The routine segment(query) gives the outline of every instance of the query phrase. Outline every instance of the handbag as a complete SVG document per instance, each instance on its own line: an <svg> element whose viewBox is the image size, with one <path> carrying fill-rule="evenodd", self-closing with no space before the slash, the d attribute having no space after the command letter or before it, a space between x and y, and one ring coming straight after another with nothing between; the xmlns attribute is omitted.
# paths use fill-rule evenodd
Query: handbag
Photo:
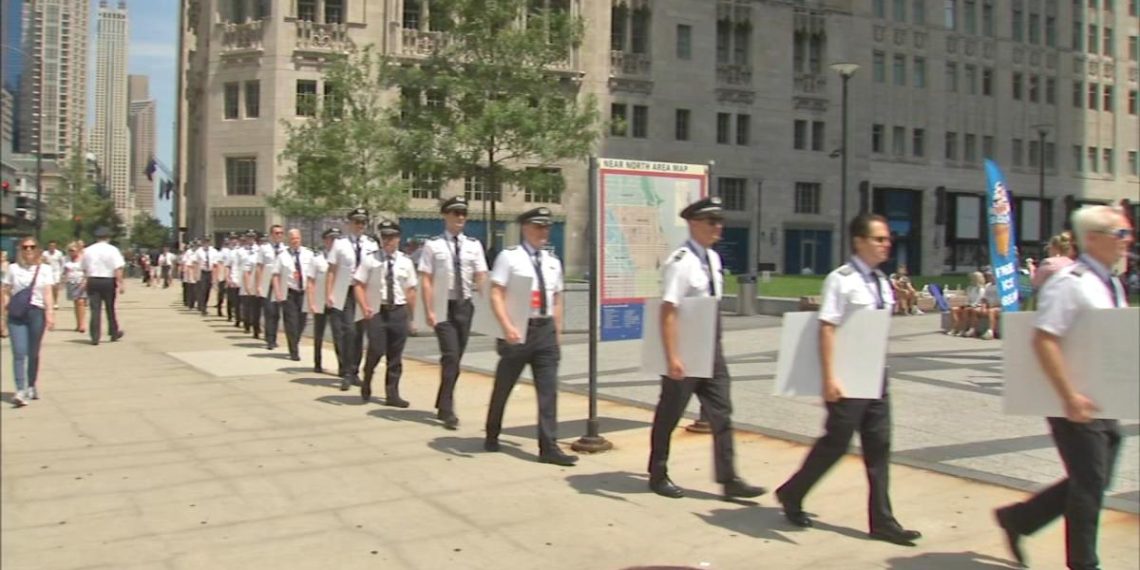
<svg viewBox="0 0 1140 570"><path fill-rule="evenodd" d="M40 269L40 265L37 265L31 284L26 288L21 290L13 295L10 299L7 311L10 318L21 321L25 320L30 312L32 305L32 297Z"/></svg>

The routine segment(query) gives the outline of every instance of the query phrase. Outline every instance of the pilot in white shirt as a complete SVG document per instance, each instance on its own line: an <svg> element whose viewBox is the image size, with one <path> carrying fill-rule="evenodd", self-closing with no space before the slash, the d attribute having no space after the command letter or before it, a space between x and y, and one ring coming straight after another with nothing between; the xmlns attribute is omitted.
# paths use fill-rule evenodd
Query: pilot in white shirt
<svg viewBox="0 0 1140 570"><path fill-rule="evenodd" d="M276 260L273 270L273 292L276 303L281 306L287 343L291 360L300 361L299 343L307 320L305 310L305 289L309 280L314 255L312 251L302 245L301 233L299 229L293 228L288 231L288 246L282 249Z"/></svg>
<svg viewBox="0 0 1140 570"><path fill-rule="evenodd" d="M385 219L377 228L382 241L382 250L364 258L354 274L356 299L367 325L368 348L360 397L367 403L371 397L374 371L382 357L386 358L385 405L402 408L407 408L410 404L399 396L399 384L402 372L402 356L407 337L412 329L412 321L416 301L415 290L418 281L415 268L409 257L399 251L401 230L398 224Z"/></svg>
<svg viewBox="0 0 1140 570"><path fill-rule="evenodd" d="M329 316L338 353L338 374L341 378L341 391L347 390L351 385L360 385L359 369L361 364L365 330L365 322L355 320L356 302L352 289L353 275L363 259L379 249L379 244L364 234L369 218L369 212L363 208L356 208L347 213L348 227L344 235L335 242L329 258L329 271L326 288Z"/></svg>

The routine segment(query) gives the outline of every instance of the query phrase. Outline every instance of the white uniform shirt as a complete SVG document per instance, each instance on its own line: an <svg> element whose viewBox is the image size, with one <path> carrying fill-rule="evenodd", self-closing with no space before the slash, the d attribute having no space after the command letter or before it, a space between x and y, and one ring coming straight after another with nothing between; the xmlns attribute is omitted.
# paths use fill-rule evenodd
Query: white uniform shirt
<svg viewBox="0 0 1140 570"><path fill-rule="evenodd" d="M225 261L228 272L227 285L233 287L241 288L241 267L242 254L243 248L239 247L231 249Z"/></svg>
<svg viewBox="0 0 1140 570"><path fill-rule="evenodd" d="M394 301L387 298L387 271L388 255L384 251L379 251L365 258L355 272L353 276L355 281L365 284L366 289L379 289L381 302L385 304L405 305L407 301L405 291L409 288L415 288L418 284L418 280L415 267L409 257L398 250L393 256L392 268L395 281L393 288ZM380 307L372 307L374 311Z"/></svg>
<svg viewBox="0 0 1140 570"><path fill-rule="evenodd" d="M1056 336L1063 336L1084 312L1091 309L1108 309L1118 307L1127 307L1127 297L1117 278L1112 278L1107 268L1088 256L1082 254L1077 262L1058 271L1044 284L1039 294L1038 307L1035 319L1035 328Z"/></svg>
<svg viewBox="0 0 1140 570"><path fill-rule="evenodd" d="M315 279L319 276L327 273L329 266L329 262L328 258L329 252L314 252L312 257L310 271L308 274L309 279Z"/></svg>
<svg viewBox="0 0 1140 570"><path fill-rule="evenodd" d="M177 256L171 252L160 254L159 259L159 265L165 267L174 265L177 261Z"/></svg>
<svg viewBox="0 0 1140 570"><path fill-rule="evenodd" d="M308 287L308 281L312 276L314 253L309 248L301 246L298 251L298 257L294 256L292 248L287 247L283 248L276 261L276 266L272 273L281 275L282 286L288 290L301 290ZM299 257L301 272L298 276L296 264Z"/></svg>
<svg viewBox="0 0 1140 570"><path fill-rule="evenodd" d="M45 261L49 264L56 275L61 275L63 264L65 261L65 254L60 250L57 249L53 251L51 250L44 251L42 255Z"/></svg>
<svg viewBox="0 0 1140 570"><path fill-rule="evenodd" d="M115 270L125 267L125 261L119 249L107 242L101 241L86 247L82 257L83 270L87 278L113 278Z"/></svg>
<svg viewBox="0 0 1140 570"><path fill-rule="evenodd" d="M504 249L496 258L490 278L493 284L506 287L512 277L532 277L530 312L532 318L541 317L541 294L546 295L547 307L546 317L554 317L554 295L563 291L563 282L562 265L559 259L550 252L539 250L538 255L545 287L545 291L540 290L533 249L527 244Z"/></svg>
<svg viewBox="0 0 1140 570"><path fill-rule="evenodd" d="M460 253L460 273L462 280L462 291L456 291L454 284L455 279L453 275L449 284L449 300L469 299L473 292L475 274L489 271L482 243L476 238L463 235L453 236L445 232L430 239L424 244L417 269L421 273L432 275L438 272L444 273L450 268L454 267L455 253L455 243L454 238L458 237Z"/></svg>
<svg viewBox="0 0 1140 570"><path fill-rule="evenodd" d="M715 285L716 298L720 299L723 294L723 278L721 261L718 253L714 250L704 248L690 240L671 254L663 267L663 285L662 301L677 306L683 297L706 297L711 296L709 285L710 274Z"/></svg>
<svg viewBox="0 0 1140 570"><path fill-rule="evenodd" d="M218 259L217 264L221 266L221 268L218 274L218 280L221 281L225 274L223 269L231 264L232 251L230 247L226 246L218 250Z"/></svg>
<svg viewBox="0 0 1140 570"><path fill-rule="evenodd" d="M895 301L889 280L881 271L873 270L857 257L829 273L824 282L821 294L821 304L818 314L818 320L839 326L855 311L880 308L876 296L880 299L884 309L892 312Z"/></svg>
<svg viewBox="0 0 1140 570"><path fill-rule="evenodd" d="M287 246L283 243L274 244L270 243L266 243L261 245L258 252L257 264L262 266L272 275L277 274L277 260L279 255L287 249Z"/></svg>
<svg viewBox="0 0 1140 570"><path fill-rule="evenodd" d="M254 281L256 276L255 271L258 255L258 251L252 246L238 250L236 263L239 269L239 277L238 281L240 289L239 294L242 295L252 296L257 294L256 289L257 285ZM250 286L247 289L247 280Z"/></svg>
<svg viewBox="0 0 1140 570"><path fill-rule="evenodd" d="M45 291L57 282L56 274L49 263L40 264L39 275L35 276L36 266L32 266L25 268L14 262L9 265L8 270L4 277L4 284L10 288L10 293L14 295L30 286L35 278L35 287L32 293L31 304L42 309L46 309L44 300Z"/></svg>
<svg viewBox="0 0 1140 570"><path fill-rule="evenodd" d="M198 271L211 272L214 265L220 262L220 255L217 249L210 246L205 246L198 249L194 258Z"/></svg>
<svg viewBox="0 0 1140 570"><path fill-rule="evenodd" d="M363 235L358 238L350 235L336 239L327 257L329 264L336 265L336 273L328 278L335 280L335 287L343 287L346 283L350 288L357 267L355 242L359 240L360 250L360 260L362 264L365 258L380 250L379 244L371 238Z"/></svg>

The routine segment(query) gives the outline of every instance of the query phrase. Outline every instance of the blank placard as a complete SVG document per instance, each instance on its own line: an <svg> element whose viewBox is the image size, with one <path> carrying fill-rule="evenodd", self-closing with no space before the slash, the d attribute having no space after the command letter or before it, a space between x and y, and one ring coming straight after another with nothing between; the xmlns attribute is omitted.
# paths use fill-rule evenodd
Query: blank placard
<svg viewBox="0 0 1140 570"><path fill-rule="evenodd" d="M528 323L531 312L532 286L534 277L512 274L506 289L506 311L509 319L520 335L520 343L526 342ZM473 293L474 313L472 321L472 330L477 333L502 339L504 335L502 328L491 309L490 296L491 283L488 279L484 286L487 291Z"/></svg>
<svg viewBox="0 0 1140 570"><path fill-rule="evenodd" d="M882 397L884 371L890 326L890 312L886 310L861 310L853 313L836 329L833 359L833 372L841 384L845 397L875 399ZM819 354L819 335L820 325L817 312L793 312L784 314L774 394L782 396L807 396L820 397L822 392L822 371Z"/></svg>
<svg viewBox="0 0 1140 570"><path fill-rule="evenodd" d="M677 308L677 347L687 377L702 378L711 378L713 374L716 322L719 309L718 299L711 297L686 297L681 300ZM655 376L667 375L668 363L666 359L660 324L662 300L648 298L645 302L642 337L642 372Z"/></svg>

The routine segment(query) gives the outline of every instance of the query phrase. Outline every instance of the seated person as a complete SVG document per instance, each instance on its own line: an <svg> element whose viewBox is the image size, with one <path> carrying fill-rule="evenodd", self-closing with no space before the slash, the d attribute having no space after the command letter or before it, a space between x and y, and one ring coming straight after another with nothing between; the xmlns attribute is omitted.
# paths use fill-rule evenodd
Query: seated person
<svg viewBox="0 0 1140 570"><path fill-rule="evenodd" d="M999 325L999 319L1001 311L1001 305L996 284L992 273L988 272L985 275L985 292L983 298L983 306L975 309L976 322L980 322L982 318L988 317L989 323L988 329L979 337L985 340L990 340L994 339Z"/></svg>
<svg viewBox="0 0 1140 570"><path fill-rule="evenodd" d="M896 308L900 314L920 315L924 313L917 306L918 294L910 280L906 265L900 265L895 273L890 276L890 281L894 290L896 301Z"/></svg>
<svg viewBox="0 0 1140 570"><path fill-rule="evenodd" d="M973 330L977 325L977 317L976 310L983 306L985 290L985 280L982 272L975 272L970 275L970 282L966 291L966 305L951 308L951 327L947 334L954 336L974 336Z"/></svg>

